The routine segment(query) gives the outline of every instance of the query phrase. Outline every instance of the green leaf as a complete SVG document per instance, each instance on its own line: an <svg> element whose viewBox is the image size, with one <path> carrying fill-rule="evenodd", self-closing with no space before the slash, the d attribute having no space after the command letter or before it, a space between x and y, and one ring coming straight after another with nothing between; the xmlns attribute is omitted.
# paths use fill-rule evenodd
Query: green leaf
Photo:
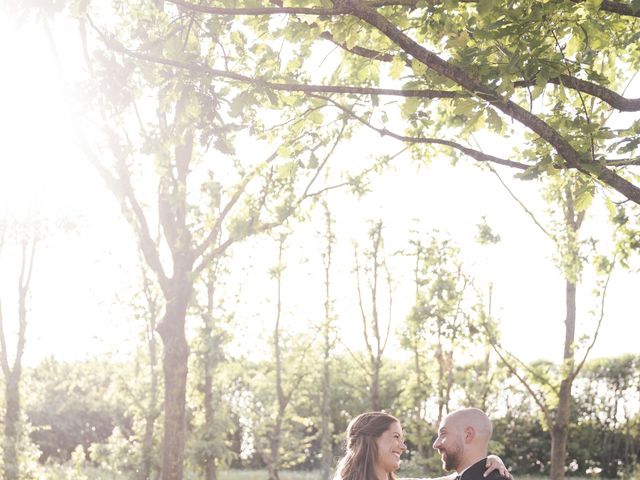
<svg viewBox="0 0 640 480"><path fill-rule="evenodd" d="M167 58L176 59L182 58L183 50L183 42L179 36L171 36L164 45L164 53Z"/></svg>
<svg viewBox="0 0 640 480"><path fill-rule="evenodd" d="M390 72L389 74L391 78L395 80L399 79L405 66L404 60L399 56L395 56L391 64L390 68Z"/></svg>
<svg viewBox="0 0 640 480"><path fill-rule="evenodd" d="M324 118L320 110L313 110L308 116L308 117L313 123L317 125L321 125L323 122Z"/></svg>
<svg viewBox="0 0 640 480"><path fill-rule="evenodd" d="M277 175L281 178L288 178L294 173L298 166L297 162L292 160L285 163L279 166L277 171ZM279 155L285 157L290 157L292 152L290 148L283 146L278 151ZM279 153L282 149L284 154Z"/></svg>
<svg viewBox="0 0 640 480"><path fill-rule="evenodd" d="M603 1L604 0L585 0L585 5L587 9L593 12L595 12L599 10Z"/></svg>
<svg viewBox="0 0 640 480"><path fill-rule="evenodd" d="M615 218L618 213L617 207L616 206L611 199L607 197L605 200L605 204L607 209L609 213L610 218Z"/></svg>
<svg viewBox="0 0 640 480"><path fill-rule="evenodd" d="M495 3L495 0L479 0L478 3L477 10L478 8L478 14L482 17L486 16L493 8Z"/></svg>
<svg viewBox="0 0 640 480"><path fill-rule="evenodd" d="M415 75L421 76L425 74L427 70L427 67L423 63L416 59L412 59L411 67Z"/></svg>
<svg viewBox="0 0 640 480"><path fill-rule="evenodd" d="M489 108L486 110L487 114L487 123L492 129L498 133L502 131L503 124L502 120L498 114L497 114L493 108Z"/></svg>
<svg viewBox="0 0 640 480"><path fill-rule="evenodd" d="M402 104L401 109L403 116L408 117L414 114L417 110L420 100L414 97L406 99L404 103Z"/></svg>
<svg viewBox="0 0 640 480"><path fill-rule="evenodd" d="M292 153L292 149L288 146L283 145L278 148L277 152L279 156L284 158L288 158L290 157ZM283 169L284 165L279 168L278 172L279 174L283 172L286 174L285 170Z"/></svg>
<svg viewBox="0 0 640 480"><path fill-rule="evenodd" d="M226 154L231 155L235 154L235 149L233 143L227 139L222 137L215 140L214 145L219 152Z"/></svg>
<svg viewBox="0 0 640 480"><path fill-rule="evenodd" d="M253 94L248 91L243 91L233 99L230 105L230 114L235 117L240 116L245 109L249 106L256 102L255 101Z"/></svg>
<svg viewBox="0 0 640 480"><path fill-rule="evenodd" d="M594 185L591 183L584 185L578 189L577 193L576 191L574 206L576 211L580 212L584 211L589 208L592 203L594 195Z"/></svg>
<svg viewBox="0 0 640 480"><path fill-rule="evenodd" d="M359 82L363 82L367 80L369 78L370 72L370 66L368 63L358 70L357 74L357 78Z"/></svg>
<svg viewBox="0 0 640 480"><path fill-rule="evenodd" d="M537 99L544 91L546 86L546 84L536 84L532 90L531 92L531 96L533 100Z"/></svg>

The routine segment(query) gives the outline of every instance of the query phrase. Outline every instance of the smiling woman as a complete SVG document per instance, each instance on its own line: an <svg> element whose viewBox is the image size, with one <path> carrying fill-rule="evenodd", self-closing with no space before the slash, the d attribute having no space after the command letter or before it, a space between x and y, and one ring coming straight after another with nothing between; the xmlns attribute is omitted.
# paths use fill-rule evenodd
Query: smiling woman
<svg viewBox="0 0 640 480"><path fill-rule="evenodd" d="M345 455L338 464L334 480L391 480L396 478L394 473L400 465L400 456L406 449L400 424L396 418L383 412L367 412L356 417L349 423L346 434L346 450Z"/></svg>

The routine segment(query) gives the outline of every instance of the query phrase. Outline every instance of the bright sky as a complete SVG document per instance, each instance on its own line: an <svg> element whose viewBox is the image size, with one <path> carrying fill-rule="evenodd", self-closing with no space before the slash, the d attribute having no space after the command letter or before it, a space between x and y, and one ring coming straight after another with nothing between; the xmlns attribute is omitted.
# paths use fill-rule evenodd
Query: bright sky
<svg viewBox="0 0 640 480"><path fill-rule="evenodd" d="M51 353L64 359L128 350L136 339L140 327L132 327L128 312L118 305L120 299L128 299L135 284L136 244L113 199L74 146L72 132L64 116L62 89L45 35L37 28L14 30L8 19L0 19L0 49L6 73L0 76L2 151L0 158L0 212L23 218L32 207L54 221L69 217L78 224L76 231L67 235L53 229L36 258L26 358L32 363ZM384 219L388 251L404 247L414 218L420 218L424 229L437 228L450 234L459 244L480 285L494 284L494 312L501 321L504 343L526 360L543 357L558 361L562 353L564 284L551 261L551 244L508 195L493 175L463 160L454 168L445 160L435 159L430 167L417 171L407 160L398 159L398 170L389 172L375 182L371 195L359 201L348 195L338 194L333 198L338 234L344 241L336 253L336 306L346 335L355 346L360 340L360 323L353 306L356 288L351 274L351 239L362 239L368 229L367 220ZM638 275L617 270L612 277L603 329L591 357L638 352L640 298L637 294ZM322 311L319 259L306 248L290 252L290 266L285 275L285 306L290 324L300 324L301 316L317 322ZM265 329L272 320L271 310L263 308L273 293L273 286L256 274L240 273L246 281L245 291L258 292L261 303L241 307L239 331L255 331L256 322ZM15 316L15 278L8 274L15 267L16 251L5 250L0 260L0 292L4 316L10 332ZM399 328L412 297L411 272L397 273L396 313L393 328ZM377 150L376 139L366 135L340 151L342 161L359 161ZM497 247L480 247L473 243L477 225L483 215L503 240ZM249 259L268 268L276 262L274 246L254 241L236 250L247 255L257 247L260 253ZM535 185L511 179L512 172L503 170L503 177L534 208L541 209ZM585 306L580 313L581 334L591 332L596 321ZM581 306L594 304L589 287L581 289ZM298 235L312 235L320 226L305 226ZM609 228L600 223L602 233Z"/></svg>

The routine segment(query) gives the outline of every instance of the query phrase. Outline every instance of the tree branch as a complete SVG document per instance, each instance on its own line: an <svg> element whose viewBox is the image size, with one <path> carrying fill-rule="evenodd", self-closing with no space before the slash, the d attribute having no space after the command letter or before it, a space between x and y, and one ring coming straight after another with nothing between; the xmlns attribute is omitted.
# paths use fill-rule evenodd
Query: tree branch
<svg viewBox="0 0 640 480"><path fill-rule="evenodd" d="M241 16L264 16L282 14L296 14L326 16L343 15L348 14L348 10L344 8L329 8L307 7L269 7L239 8L215 7L195 4L181 0L164 0L167 2L176 5L179 9L216 15Z"/></svg>
<svg viewBox="0 0 640 480"><path fill-rule="evenodd" d="M262 169L264 165L271 163L277 156L277 149L266 159L244 178L234 193L221 212L207 237L196 248L194 254L194 259L202 256L209 246L213 244L222 227L224 221L229 213L236 204L244 192L249 183L258 173ZM201 271L206 263L212 258L209 254L205 262L204 258L200 267L196 268L197 271Z"/></svg>
<svg viewBox="0 0 640 480"><path fill-rule="evenodd" d="M600 99L619 111L630 112L640 111L640 98L634 99L627 98L610 89L594 83L563 74L557 77L549 79L547 83L559 85L591 95ZM536 84L536 80L523 80L514 82L514 87L528 87Z"/></svg>
<svg viewBox="0 0 640 480"><path fill-rule="evenodd" d="M407 98L415 97L427 99L456 98L468 95L464 92L460 92L444 90L416 89L395 89L337 85L322 85L291 83L280 83L252 77L231 71L215 69L203 64L199 64L183 62L128 49L116 39L108 36L97 28L89 17L89 22L102 39L106 46L112 50L123 54L127 56L152 63L173 67L210 77L217 77L232 80L262 88L278 91L312 93L327 93L395 96Z"/></svg>
<svg viewBox="0 0 640 480"><path fill-rule="evenodd" d="M533 221L546 236L556 243L557 243L557 237L550 232L541 224L533 213L513 192L506 184L496 170L489 165L489 169L494 173L502 185L509 194L521 207L531 218Z"/></svg>
<svg viewBox="0 0 640 480"><path fill-rule="evenodd" d="M640 204L640 188L601 165L590 160L588 156L579 152L559 133L543 120L517 104L499 94L496 90L472 78L465 70L441 58L418 43L401 31L385 17L376 11L367 7L355 0L344 0L346 5L350 7L353 15L377 29L407 53L425 65L441 75L445 76L476 96L523 125L546 141L564 160L568 167L576 169L586 175L596 177L634 202Z"/></svg>
<svg viewBox="0 0 640 480"><path fill-rule="evenodd" d="M363 328L363 335L365 342L366 347L368 352L371 359L373 359L373 350L370 343L369 338L367 327L367 318L364 309L364 304L362 296L362 292L360 276L360 266L358 258L358 249L357 245L354 245L355 272L356 274L356 282L358 297L358 302Z"/></svg>
<svg viewBox="0 0 640 480"><path fill-rule="evenodd" d="M19 303L18 307L19 311L19 322L18 335L15 356L13 366L13 372L19 372L21 368L21 362L26 341L27 317L27 305L26 305L32 274L36 248L38 241L38 237L35 226L33 229L33 237L29 243L26 239L23 243L22 254L22 265L18 284L19 296Z"/></svg>
<svg viewBox="0 0 640 480"><path fill-rule="evenodd" d="M499 158L464 146L455 142L451 141L433 138L414 137L397 134L384 128L375 127L371 123L355 114L353 111L330 98L317 95L311 95L323 99L332 104L347 114L382 136L388 136L407 143L420 144L434 144L446 146L460 151L480 162L491 162L522 170L526 170L529 166L522 163Z"/></svg>
<svg viewBox="0 0 640 480"><path fill-rule="evenodd" d="M631 112L640 111L640 98L634 99L630 99L623 96L612 90L595 83L573 77L570 75L561 75L546 81L550 84L561 85L567 88L588 94L600 99L615 109L625 112ZM388 63L393 61L395 55L370 49L365 47L357 46L350 47L335 40L330 32L325 31L320 34L320 37L330 41L344 50L348 52L361 57ZM517 81L513 83L514 88L526 88L537 85L536 79ZM459 98L468 97L472 95L464 91L448 91L452 94ZM411 62L406 62L409 67Z"/></svg>
<svg viewBox="0 0 640 480"><path fill-rule="evenodd" d="M629 159L616 159L606 160L606 165L614 167L620 167L634 165L640 165L640 156L639 158Z"/></svg>
<svg viewBox="0 0 640 480"><path fill-rule="evenodd" d="M599 10L612 13L616 13L622 15L636 17L640 17L640 10L636 9L635 10L629 5L618 2L608 0L604 0L600 6ZM460 0L461 2L468 3L477 3L478 0ZM582 3L586 0L570 0L574 3Z"/></svg>
<svg viewBox="0 0 640 480"><path fill-rule="evenodd" d="M104 166L84 141L81 133L77 132L83 152L102 178L106 185L120 203L123 214L137 234L143 254L149 265L158 277L161 288L167 293L168 281L154 242L150 234L146 217L142 208L138 202L130 182L130 174L122 158L118 158L118 176L116 176ZM113 152L116 157L118 152Z"/></svg>
<svg viewBox="0 0 640 480"><path fill-rule="evenodd" d="M2 309L2 303L0 298L0 350L1 348L0 357L0 362L5 379L7 379L11 373L10 370L8 358L8 353L6 343L6 339L4 329L4 325Z"/></svg>
<svg viewBox="0 0 640 480"><path fill-rule="evenodd" d="M501 351L490 336L490 341L491 345L503 363L507 368L521 383L529 393L543 413L548 424L551 425L552 421L552 415L544 401L526 380L523 376L521 376L515 367L503 356Z"/></svg>
<svg viewBox="0 0 640 480"><path fill-rule="evenodd" d="M333 43L344 50L355 55L374 60L385 62L392 62L395 56L393 54L382 52L359 46L348 47L346 44L336 41L331 33L327 31L323 31L319 36Z"/></svg>
<svg viewBox="0 0 640 480"><path fill-rule="evenodd" d="M608 0L604 0L600 6L600 11L605 11L611 13L615 13L620 15L636 17L640 18L640 9L635 9L630 5L612 1ZM577 3L582 3L586 0L571 0L572 2Z"/></svg>
<svg viewBox="0 0 640 480"><path fill-rule="evenodd" d="M600 329L603 321L604 316L605 304L606 296L610 279L613 271L613 267L615 264L615 257L609 269L607 276L603 289L601 300L600 316L592 340L579 364L575 368L571 375L571 382L575 379L583 367L587 359L589 354L594 346L599 334Z"/></svg>

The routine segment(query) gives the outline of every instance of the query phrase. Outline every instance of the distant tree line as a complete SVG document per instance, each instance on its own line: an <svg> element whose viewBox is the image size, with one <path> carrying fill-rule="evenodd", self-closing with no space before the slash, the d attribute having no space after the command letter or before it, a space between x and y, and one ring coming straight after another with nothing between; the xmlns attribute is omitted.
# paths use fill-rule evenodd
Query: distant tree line
<svg viewBox="0 0 640 480"><path fill-rule="evenodd" d="M32 444L38 448L40 462L65 463L79 450L88 462L133 477L139 469L143 447L144 424L140 400L134 395L140 366L136 362L117 364L96 361L68 363L48 360L26 372L25 406ZM577 379L568 449L568 465L571 475L615 478L630 474L637 466L640 456L640 355L591 360ZM250 362L230 358L222 366L216 381L218 419L215 426L203 425L203 411L196 400L187 403L187 466L196 471L205 470L207 453L212 454L221 468L268 468L271 413L275 398L268 384L274 373L273 361ZM444 410L467 405L487 408L494 422L494 434L490 449L503 457L515 475L543 474L548 470L550 437L539 410L526 392L503 367L492 367L491 376L476 378L477 365L460 365L454 368L450 400ZM383 367L380 378L380 400L382 408L403 419L409 446L403 475L437 475L441 472L438 458L430 448L419 451L419 444L429 444L436 431L437 404L434 400L437 390L436 364L427 366L426 384L419 386L429 393L421 401L427 417L418 421L413 415L416 399L409 361L395 361ZM321 405L318 387L322 372L311 367L320 363L314 351L300 368L309 370L299 383L282 420L280 442L282 446L279 468L302 470L321 468ZM331 444L333 458L341 455L342 435L350 418L360 412L370 409L369 386L363 376L343 374L358 371L360 359L345 354L332 358L333 387L330 404ZM488 384L492 378L510 386L506 388L490 388L485 402L472 392L470 385ZM188 398L198 397L198 385L191 381ZM530 366L552 370L558 366L546 363ZM156 434L153 448L157 452L161 438ZM218 435L208 434L215 427Z"/></svg>

